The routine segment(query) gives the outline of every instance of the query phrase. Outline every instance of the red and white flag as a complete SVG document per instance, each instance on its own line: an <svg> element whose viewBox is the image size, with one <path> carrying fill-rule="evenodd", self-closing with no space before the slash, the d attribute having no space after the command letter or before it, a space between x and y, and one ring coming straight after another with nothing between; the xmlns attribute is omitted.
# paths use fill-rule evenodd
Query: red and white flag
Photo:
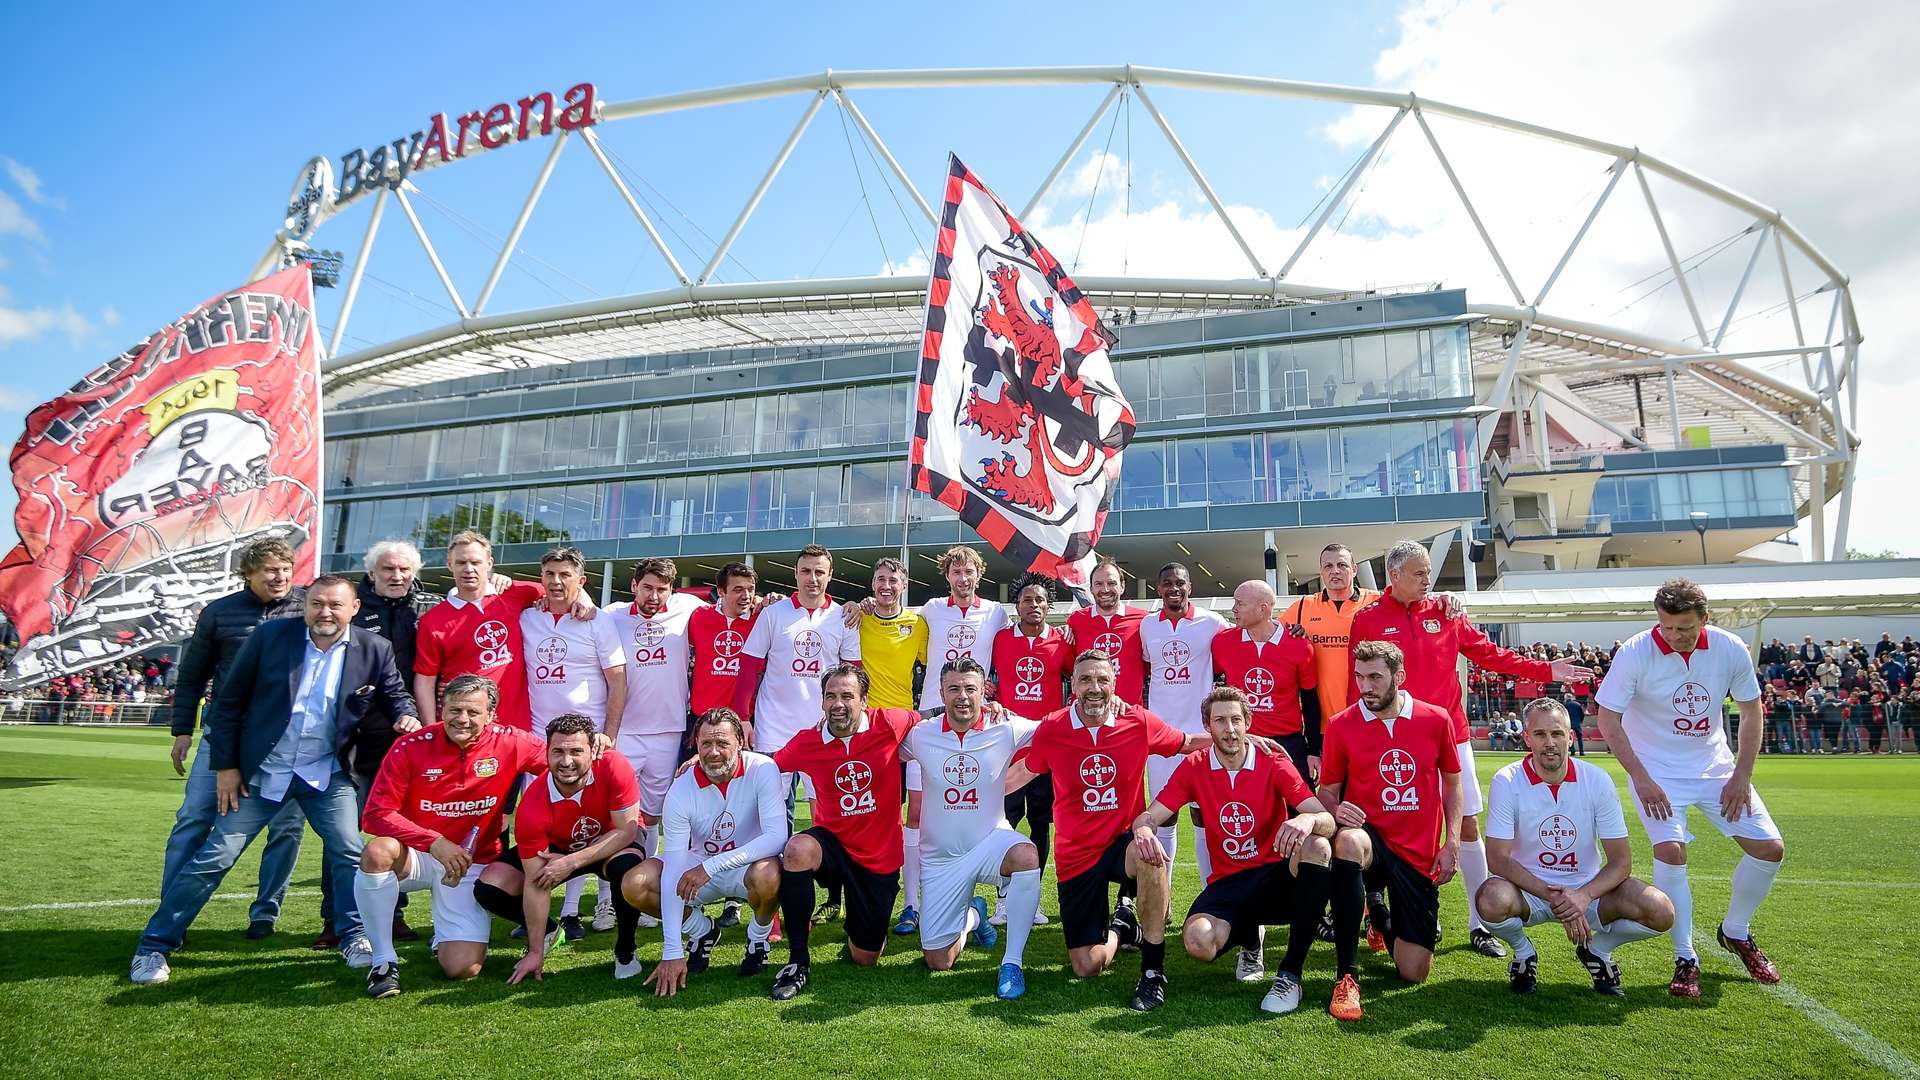
<svg viewBox="0 0 1920 1080"><path fill-rule="evenodd" d="M315 574L320 503L321 393L310 269L302 264L209 301L81 379L67 393L33 410L9 461L19 498L14 521L21 542L0 563L0 605L19 632L21 645L0 682L25 686L187 637L203 604L233 590L237 555L248 542L267 537L285 538L296 551L296 580Z"/></svg>
<svg viewBox="0 0 1920 1080"><path fill-rule="evenodd" d="M931 278L918 386L910 481L913 487L955 510L982 538L1018 565L1077 586L1085 583L1135 421L1107 357L1114 337L1100 322L1091 304L1047 250L957 157L951 158Z"/></svg>

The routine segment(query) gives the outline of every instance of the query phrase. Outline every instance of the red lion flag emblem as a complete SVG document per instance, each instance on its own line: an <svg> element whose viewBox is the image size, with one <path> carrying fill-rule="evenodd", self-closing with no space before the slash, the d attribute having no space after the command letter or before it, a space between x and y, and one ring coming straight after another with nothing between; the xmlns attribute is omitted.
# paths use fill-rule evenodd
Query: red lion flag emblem
<svg viewBox="0 0 1920 1080"><path fill-rule="evenodd" d="M214 298L84 377L64 395L33 410L10 459L18 500L14 523L22 542L0 562L0 606L19 630L22 644L0 682L23 687L187 637L203 604L234 589L238 551L251 541L277 536L295 547L297 580L315 574L320 497L321 395L310 270L303 264Z"/></svg>
<svg viewBox="0 0 1920 1080"><path fill-rule="evenodd" d="M910 483L956 511L981 537L1017 564L1076 585L1084 581L1135 422L1107 355L1114 338L1058 262L956 156L951 159L930 287L917 396Z"/></svg>

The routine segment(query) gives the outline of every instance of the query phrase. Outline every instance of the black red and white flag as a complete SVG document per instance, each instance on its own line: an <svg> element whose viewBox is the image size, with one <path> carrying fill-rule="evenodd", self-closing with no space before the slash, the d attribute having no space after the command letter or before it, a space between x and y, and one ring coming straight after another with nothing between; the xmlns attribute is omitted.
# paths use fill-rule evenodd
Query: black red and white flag
<svg viewBox="0 0 1920 1080"><path fill-rule="evenodd" d="M295 549L295 580L310 580L315 570L321 483L321 388L310 268L302 264L217 296L82 378L64 394L33 410L9 461L18 498L14 521L21 541L0 563L0 604L22 639L0 684L26 686L187 637L204 603L234 590L238 551L251 540L283 538Z"/></svg>
<svg viewBox="0 0 1920 1080"><path fill-rule="evenodd" d="M1018 565L1078 586L1085 582L1136 420L1115 378L1107 351L1115 338L1100 322L1090 302L1047 250L957 157L951 157L931 277L918 385L910 483L954 511L984 539Z"/></svg>

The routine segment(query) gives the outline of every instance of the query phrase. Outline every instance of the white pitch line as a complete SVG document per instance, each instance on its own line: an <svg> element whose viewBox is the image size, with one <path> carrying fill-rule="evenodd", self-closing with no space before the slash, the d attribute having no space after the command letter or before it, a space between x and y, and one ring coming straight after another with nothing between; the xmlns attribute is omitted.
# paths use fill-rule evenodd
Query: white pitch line
<svg viewBox="0 0 1920 1080"><path fill-rule="evenodd" d="M12 914L45 911L79 910L128 907L152 907L159 904L159 898L122 898L84 901L56 902L0 907L0 914ZM257 893L238 893L216 894L209 898L209 902L253 900ZM319 895L319 889L289 889L287 896L310 896Z"/></svg>
<svg viewBox="0 0 1920 1080"><path fill-rule="evenodd" d="M1761 989L1776 996L1852 1050L1868 1063L1904 1080L1920 1080L1920 1066L1892 1046L1791 984L1783 981L1770 986L1761 984ZM1702 953L1702 957L1711 956L1719 963L1744 973L1744 966L1738 965L1735 958L1716 946ZM1699 937L1700 931L1696 924L1695 933Z"/></svg>
<svg viewBox="0 0 1920 1080"><path fill-rule="evenodd" d="M1782 877L1775 880L1775 886L1785 885L1817 887L1844 887L1886 889L1920 889L1920 881L1889 882L1851 879L1803 879ZM1690 879L1699 881L1730 882L1732 877L1725 875L1689 874Z"/></svg>

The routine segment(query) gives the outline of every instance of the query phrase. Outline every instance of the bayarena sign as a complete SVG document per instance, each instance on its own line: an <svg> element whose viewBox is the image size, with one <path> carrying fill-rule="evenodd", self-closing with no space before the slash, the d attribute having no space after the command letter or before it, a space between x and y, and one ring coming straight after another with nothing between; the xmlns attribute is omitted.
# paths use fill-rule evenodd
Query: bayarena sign
<svg viewBox="0 0 1920 1080"><path fill-rule="evenodd" d="M470 151L490 150L538 136L588 127L598 122L599 101L594 84L582 82L556 96L546 91L451 117L445 112L433 115L423 128L372 147L352 149L340 155L337 175L331 159L318 155L303 165L286 208L285 225L288 235L305 241L323 220L367 193L385 187L398 187L409 175L467 157Z"/></svg>

